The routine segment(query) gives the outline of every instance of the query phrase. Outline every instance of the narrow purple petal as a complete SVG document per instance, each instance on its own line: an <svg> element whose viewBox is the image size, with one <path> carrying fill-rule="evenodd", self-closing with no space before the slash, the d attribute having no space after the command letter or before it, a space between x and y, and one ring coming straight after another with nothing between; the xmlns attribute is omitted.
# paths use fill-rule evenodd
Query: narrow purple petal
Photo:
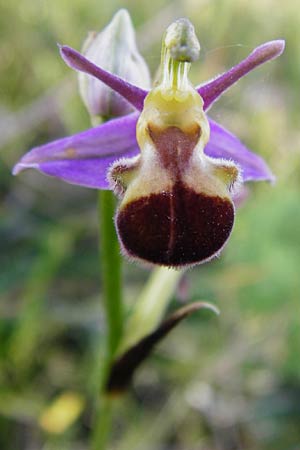
<svg viewBox="0 0 300 450"><path fill-rule="evenodd" d="M285 40L274 40L261 45L253 50L248 57L232 68L214 79L196 88L198 92L204 100L204 109L207 110L215 100L219 97L230 87L242 77L255 68L260 65L279 56L283 53L285 45Z"/></svg>
<svg viewBox="0 0 300 450"><path fill-rule="evenodd" d="M119 77L97 66L71 47L65 46L60 46L60 53L66 64L73 69L86 73L100 80L116 92L118 93L136 108L141 111L143 108L144 100L148 92L136 86L135 86Z"/></svg>
<svg viewBox="0 0 300 450"><path fill-rule="evenodd" d="M262 158L254 153L250 152L240 141L238 138L220 125L211 119L209 119L211 130L210 140L204 150L207 155L214 158L219 158L231 160L238 164L241 169L242 181L258 181L265 180L274 182L275 178L270 169Z"/></svg>
<svg viewBox="0 0 300 450"><path fill-rule="evenodd" d="M25 169L34 168L48 175L54 176L70 183L76 184L88 187L102 189L108 189L108 184L106 180L106 175L108 167L117 159L121 157L132 156L138 154L139 150L136 140L136 122L138 117L138 113L134 113L124 117L109 121L104 124L69 137L63 138L35 148L23 156L13 169L14 176Z"/></svg>

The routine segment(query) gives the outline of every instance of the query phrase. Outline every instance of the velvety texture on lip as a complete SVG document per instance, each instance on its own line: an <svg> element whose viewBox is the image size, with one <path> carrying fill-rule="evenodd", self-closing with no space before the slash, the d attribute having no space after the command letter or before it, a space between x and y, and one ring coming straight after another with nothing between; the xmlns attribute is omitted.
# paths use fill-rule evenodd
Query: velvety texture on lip
<svg viewBox="0 0 300 450"><path fill-rule="evenodd" d="M181 182L176 182L171 192L164 192L143 197L131 202L118 211L116 221L119 237L129 256L157 264L175 267L207 261L217 254L222 248L226 242L232 229L234 220L234 207L229 199L197 193Z"/></svg>

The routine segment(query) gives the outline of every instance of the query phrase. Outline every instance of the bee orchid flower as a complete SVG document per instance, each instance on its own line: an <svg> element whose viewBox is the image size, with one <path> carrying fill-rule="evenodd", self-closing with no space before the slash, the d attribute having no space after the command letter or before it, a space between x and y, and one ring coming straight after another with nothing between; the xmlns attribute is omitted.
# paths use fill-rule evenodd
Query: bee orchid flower
<svg viewBox="0 0 300 450"><path fill-rule="evenodd" d="M134 107L134 112L111 120L93 128L32 149L14 167L14 175L27 168L34 168L47 175L54 176L67 182L95 189L112 189L121 198L115 220L122 250L127 256L140 261L172 267L189 266L207 261L219 254L227 241L232 229L235 215L232 197L235 187L242 182L261 180L274 181L274 176L263 159L249 150L237 137L206 115L207 110L228 88L256 67L279 56L284 51L284 40L271 41L257 47L241 62L226 72L199 86L193 87L188 78L189 66L198 57L200 46L193 27L187 19L180 19L168 27L163 40L160 75L152 90L145 90L100 67L75 50L67 46L60 46L61 56L69 67L98 79Z"/></svg>

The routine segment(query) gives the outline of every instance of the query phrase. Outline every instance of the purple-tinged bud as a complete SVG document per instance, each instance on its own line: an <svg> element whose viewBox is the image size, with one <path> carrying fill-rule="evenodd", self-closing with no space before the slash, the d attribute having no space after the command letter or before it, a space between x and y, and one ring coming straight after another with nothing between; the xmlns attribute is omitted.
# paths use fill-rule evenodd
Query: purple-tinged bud
<svg viewBox="0 0 300 450"><path fill-rule="evenodd" d="M134 29L129 14L126 9L121 9L114 16L112 20L99 34L91 32L85 42L83 48L83 53L87 59L104 69L141 88L150 88L150 76L148 68L137 48ZM79 86L81 96L91 116L99 116L107 118L122 116L130 113L135 109L128 102L117 93L92 76L84 73L79 73Z"/></svg>

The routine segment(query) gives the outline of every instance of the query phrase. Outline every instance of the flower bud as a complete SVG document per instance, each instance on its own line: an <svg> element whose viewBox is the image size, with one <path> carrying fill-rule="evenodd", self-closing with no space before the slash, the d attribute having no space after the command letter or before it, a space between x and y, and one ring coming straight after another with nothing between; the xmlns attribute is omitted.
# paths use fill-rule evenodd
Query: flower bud
<svg viewBox="0 0 300 450"><path fill-rule="evenodd" d="M91 32L85 42L83 48L83 53L87 59L104 69L139 87L145 88L149 88L150 84L150 76L148 68L144 60L138 51L136 44L134 29L129 14L125 9L121 9L114 16L112 20L99 34ZM91 116L101 116L106 118L122 116L130 113L135 108L118 94L98 80L88 74L79 73L79 88L81 96Z"/></svg>

